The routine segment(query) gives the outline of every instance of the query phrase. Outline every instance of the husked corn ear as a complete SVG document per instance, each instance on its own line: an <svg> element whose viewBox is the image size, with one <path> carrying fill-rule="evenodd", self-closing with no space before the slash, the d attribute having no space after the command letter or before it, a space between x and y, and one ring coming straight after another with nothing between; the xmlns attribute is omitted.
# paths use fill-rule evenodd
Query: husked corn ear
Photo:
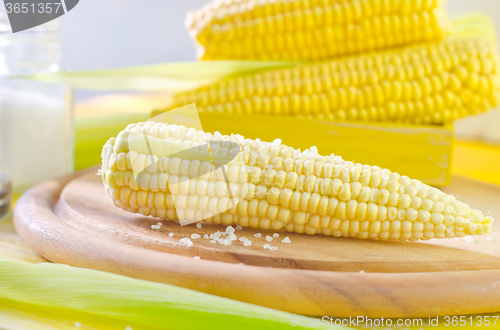
<svg viewBox="0 0 500 330"><path fill-rule="evenodd" d="M500 88L497 55L494 47L487 41L470 39L446 40L442 43L413 46L400 49L321 62L234 78L175 95L172 109L187 104L196 103L199 111L246 114L301 115L314 118L323 118L338 121L379 121L424 124L442 124L469 115L486 111L498 105Z"/></svg>
<svg viewBox="0 0 500 330"><path fill-rule="evenodd" d="M282 144L280 140L269 143L247 139L239 135L223 136L216 132L215 135L180 126L151 122L130 125L116 138L111 138L103 148L102 177L107 191L115 205L130 212L172 220L181 218L202 219L206 222L222 223L276 230L285 229L291 232L369 239L412 240L455 237L491 233L493 219L446 194L421 182L380 167L356 164L334 155L320 156L314 146L303 152ZM130 149L121 139L128 132L139 132L147 135L151 143L165 140L189 148L210 150L214 157L232 155L234 161L224 166L225 177L210 171L215 164L184 158L142 154ZM233 205L225 193L230 189L235 196L241 191L243 198ZM144 169L135 180L133 172L136 168Z"/></svg>
<svg viewBox="0 0 500 330"><path fill-rule="evenodd" d="M319 60L338 56L388 48L422 41L440 41L450 31L441 0L261 0L231 0L229 1L215 1L194 12L189 13L186 20L186 26L198 47L199 58L206 60L227 59L293 60Z"/></svg>

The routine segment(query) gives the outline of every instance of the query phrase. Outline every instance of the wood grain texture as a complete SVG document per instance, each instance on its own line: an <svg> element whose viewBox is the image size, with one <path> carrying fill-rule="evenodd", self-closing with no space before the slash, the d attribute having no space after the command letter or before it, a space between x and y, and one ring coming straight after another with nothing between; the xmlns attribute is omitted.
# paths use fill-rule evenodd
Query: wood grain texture
<svg viewBox="0 0 500 330"><path fill-rule="evenodd" d="M19 200L14 213L16 229L23 239L36 251L51 261L112 272L138 278L172 284L213 294L296 313L310 315L393 317L424 317L432 315L445 315L494 312L500 309L500 232L494 231L491 242L480 236L471 244L461 239L435 240L427 242L389 242L302 235L280 232L280 239L289 236L293 244L270 242L279 249L274 251L263 249L266 239L253 237L255 230L246 228L236 234L252 239L252 247L244 247L239 241L228 246L210 243L207 239L193 240L193 246L188 247L178 241L183 237L189 237L192 233L209 234L225 228L205 223L200 230L193 225L183 227L166 221L160 230L150 229L159 220L128 213L113 206L93 168L70 177L47 182L32 189ZM491 211L493 216L500 216L500 207L497 203L500 193L500 188L457 177L448 190L472 206ZM202 260L195 260L192 256L200 256Z"/></svg>

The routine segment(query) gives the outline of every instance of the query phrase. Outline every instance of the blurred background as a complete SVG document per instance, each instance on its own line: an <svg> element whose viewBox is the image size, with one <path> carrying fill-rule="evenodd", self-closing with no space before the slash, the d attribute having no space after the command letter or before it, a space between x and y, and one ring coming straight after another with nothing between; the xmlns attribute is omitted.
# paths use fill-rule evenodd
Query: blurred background
<svg viewBox="0 0 500 330"><path fill-rule="evenodd" d="M78 70L109 68L157 63L172 61L195 60L195 51L187 32L182 28L187 11L199 8L210 0L185 0L181 1L135 0L82 0L75 9L60 18L61 25L63 62L67 69ZM467 139L478 139L500 142L500 112L496 110L480 115L459 120L456 124L457 135ZM468 12L480 11L489 14L495 22L500 22L500 0L447 0L447 9L452 16ZM85 100L102 92L78 90L75 95L77 100ZM500 24L496 24L497 33L500 34Z"/></svg>

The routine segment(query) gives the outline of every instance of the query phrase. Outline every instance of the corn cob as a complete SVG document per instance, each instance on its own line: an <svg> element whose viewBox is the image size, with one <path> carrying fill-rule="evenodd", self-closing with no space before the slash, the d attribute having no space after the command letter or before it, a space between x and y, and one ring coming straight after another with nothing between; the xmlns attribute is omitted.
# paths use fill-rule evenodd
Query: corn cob
<svg viewBox="0 0 500 330"><path fill-rule="evenodd" d="M261 1L247 0L213 1L197 11L189 13L186 20L186 26L198 47L198 57L205 60L224 59L295 60L320 60L338 56L388 48L424 41L441 41L449 31L449 26L441 0L265 0Z"/></svg>
<svg viewBox="0 0 500 330"><path fill-rule="evenodd" d="M193 90L174 95L173 108L196 102L199 111L246 114L303 115L307 117L316 117L339 121L378 121L420 124L443 124L468 115L486 111L498 105L500 88L497 55L493 46L488 41L467 39L445 41L441 43L407 47L403 49L363 55L271 71L232 78Z"/></svg>
<svg viewBox="0 0 500 330"><path fill-rule="evenodd" d="M372 239L411 240L458 237L490 233L493 219L446 194L421 182L380 167L356 164L334 155L320 156L314 146L303 152L282 144L280 140L269 143L247 139L239 135L223 136L217 132L213 135L196 129L151 122L131 124L115 138L111 138L103 148L102 176L106 190L116 206L133 213L173 220L184 219L230 225L278 230L284 229L291 232ZM215 173L217 157L232 159L224 166L225 176ZM147 149L129 138L134 135L148 138ZM184 156L169 155L165 150L184 150ZM201 158L187 156L189 152L198 152ZM233 196L241 196L236 203ZM152 146L153 154L148 153Z"/></svg>

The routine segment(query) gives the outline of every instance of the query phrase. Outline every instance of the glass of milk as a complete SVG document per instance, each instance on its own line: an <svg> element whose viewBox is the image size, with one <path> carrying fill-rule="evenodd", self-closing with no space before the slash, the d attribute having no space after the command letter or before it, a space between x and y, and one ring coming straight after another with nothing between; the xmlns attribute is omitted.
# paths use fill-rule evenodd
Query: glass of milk
<svg viewBox="0 0 500 330"><path fill-rule="evenodd" d="M31 29L12 34L5 11L0 11L0 172L6 173L11 179L14 192L21 192L35 184L70 173L73 169L73 116L71 91L63 85L43 83L22 79L11 79L12 75L32 75L40 72L55 71L59 70L60 54L60 44L57 20L52 21Z"/></svg>

